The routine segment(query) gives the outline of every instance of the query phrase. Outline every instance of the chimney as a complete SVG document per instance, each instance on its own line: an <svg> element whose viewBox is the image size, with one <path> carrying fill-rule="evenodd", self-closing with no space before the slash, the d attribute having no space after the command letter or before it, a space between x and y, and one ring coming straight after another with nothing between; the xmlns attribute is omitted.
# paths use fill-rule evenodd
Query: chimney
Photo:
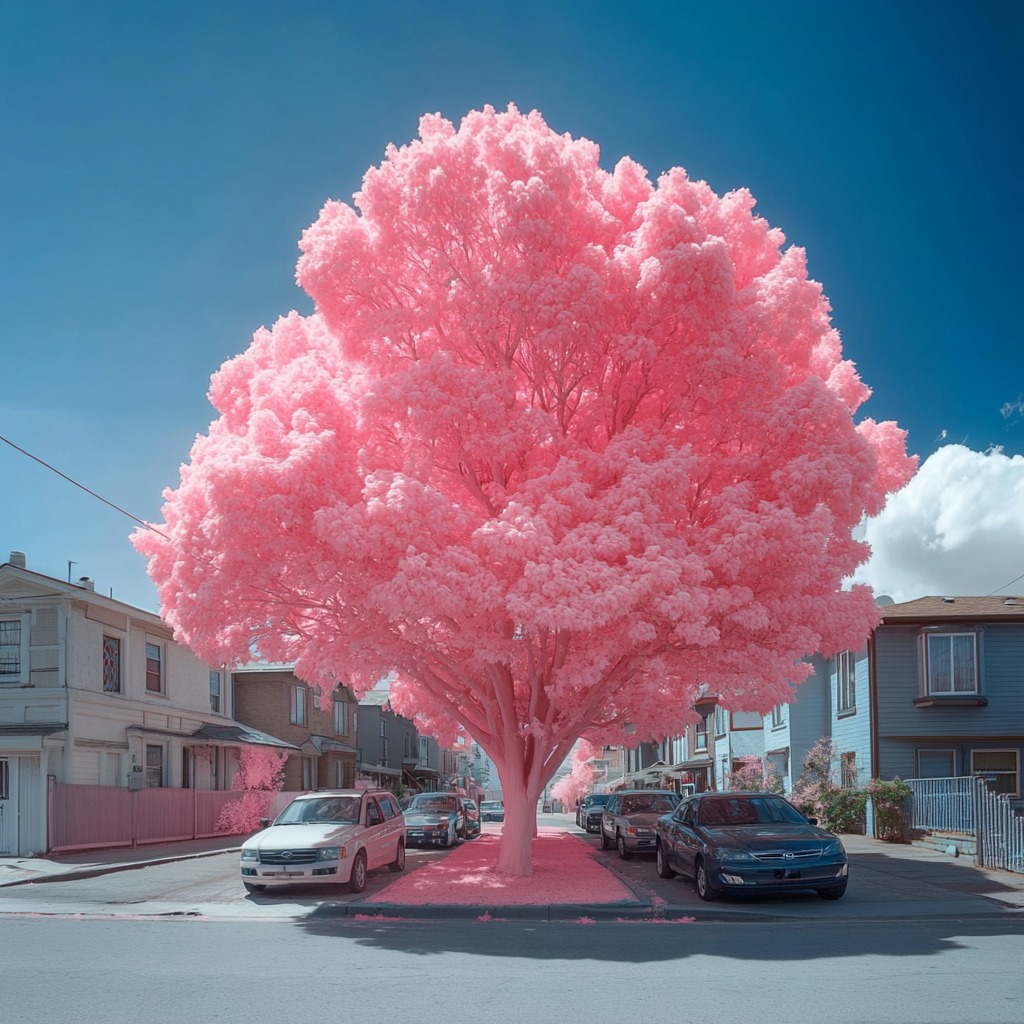
<svg viewBox="0 0 1024 1024"><path fill-rule="evenodd" d="M22 569L26 568L26 556L24 552L11 550L9 558L9 562L13 567L22 568Z"/></svg>
<svg viewBox="0 0 1024 1024"><path fill-rule="evenodd" d="M78 585L83 588L92 591L96 590L93 578L83 576L78 581Z"/></svg>

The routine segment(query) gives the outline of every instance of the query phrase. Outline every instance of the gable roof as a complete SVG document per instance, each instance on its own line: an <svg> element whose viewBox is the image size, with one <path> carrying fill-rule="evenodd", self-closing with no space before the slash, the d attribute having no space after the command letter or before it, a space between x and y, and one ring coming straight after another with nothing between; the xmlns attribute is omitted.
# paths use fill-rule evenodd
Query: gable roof
<svg viewBox="0 0 1024 1024"><path fill-rule="evenodd" d="M880 609L882 624L892 624L918 622L953 621L1003 621L1024 623L1024 597L1018 596L1001 595L984 597L968 596L957 597L927 596L907 602L885 606Z"/></svg>

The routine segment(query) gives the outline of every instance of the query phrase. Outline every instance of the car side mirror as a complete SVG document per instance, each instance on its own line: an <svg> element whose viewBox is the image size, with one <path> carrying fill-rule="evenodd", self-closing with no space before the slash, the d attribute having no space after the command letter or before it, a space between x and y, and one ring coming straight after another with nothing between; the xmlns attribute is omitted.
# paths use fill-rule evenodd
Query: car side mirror
<svg viewBox="0 0 1024 1024"><path fill-rule="evenodd" d="M266 817L259 819L260 828L268 828L271 823L271 819Z"/></svg>
<svg viewBox="0 0 1024 1024"><path fill-rule="evenodd" d="M807 817L807 821L812 825L818 826L819 822L818 817Z"/></svg>

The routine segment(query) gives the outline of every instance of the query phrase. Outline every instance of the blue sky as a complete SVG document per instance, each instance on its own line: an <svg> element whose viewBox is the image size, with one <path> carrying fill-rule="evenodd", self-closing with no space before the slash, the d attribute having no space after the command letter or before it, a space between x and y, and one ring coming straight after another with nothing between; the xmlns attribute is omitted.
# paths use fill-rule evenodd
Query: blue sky
<svg viewBox="0 0 1024 1024"><path fill-rule="evenodd" d="M597 141L606 167L628 154L655 175L679 165L721 193L742 185L753 191L760 214L808 252L810 274L824 285L845 350L875 393L861 413L902 423L922 460L952 441L980 454L1001 446L1016 477L1024 452L1024 345L1019 337L1021 110L1024 105L1024 5L1014 2L779 2L387 3L370 6L335 2L12 2L0 8L0 341L3 351L0 435L141 519L159 521L162 488L174 485L195 435L205 431L213 414L205 396L211 372L247 346L253 331L290 310L312 308L293 278L299 236L328 198L348 199L388 145L413 139L421 113L438 111L453 120L485 104L540 110L553 128ZM91 576L100 592L152 609L157 603L142 560L127 541L132 522L7 444L0 443L0 562L10 550L26 551L30 568L61 578ZM1024 568L1024 543L1005 561L1005 582Z"/></svg>

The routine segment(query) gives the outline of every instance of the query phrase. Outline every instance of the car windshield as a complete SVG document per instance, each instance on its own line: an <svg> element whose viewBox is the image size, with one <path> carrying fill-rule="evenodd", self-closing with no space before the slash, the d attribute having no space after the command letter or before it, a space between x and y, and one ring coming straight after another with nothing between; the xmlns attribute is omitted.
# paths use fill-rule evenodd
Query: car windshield
<svg viewBox="0 0 1024 1024"><path fill-rule="evenodd" d="M414 798L408 810L412 812L447 814L457 810L454 798L447 797L429 796L420 795Z"/></svg>
<svg viewBox="0 0 1024 1024"><path fill-rule="evenodd" d="M486 811L501 810L503 806L501 802L483 802L481 805L481 809Z"/></svg>
<svg viewBox="0 0 1024 1024"><path fill-rule="evenodd" d="M588 807L592 807L606 805L611 795L595 795L588 798L585 802Z"/></svg>
<svg viewBox="0 0 1024 1024"><path fill-rule="evenodd" d="M697 817L701 825L724 826L740 826L756 824L784 823L789 824L807 824L806 819L787 801L771 797L743 797L737 798L722 796L702 801Z"/></svg>
<svg viewBox="0 0 1024 1024"><path fill-rule="evenodd" d="M326 823L333 824L356 824L359 820L360 800L359 796L343 796L293 801L276 820L274 824Z"/></svg>
<svg viewBox="0 0 1024 1024"><path fill-rule="evenodd" d="M622 800L621 814L628 815L646 813L652 813L660 815L670 813L676 806L676 799L665 794L645 794L636 796L626 797Z"/></svg>

